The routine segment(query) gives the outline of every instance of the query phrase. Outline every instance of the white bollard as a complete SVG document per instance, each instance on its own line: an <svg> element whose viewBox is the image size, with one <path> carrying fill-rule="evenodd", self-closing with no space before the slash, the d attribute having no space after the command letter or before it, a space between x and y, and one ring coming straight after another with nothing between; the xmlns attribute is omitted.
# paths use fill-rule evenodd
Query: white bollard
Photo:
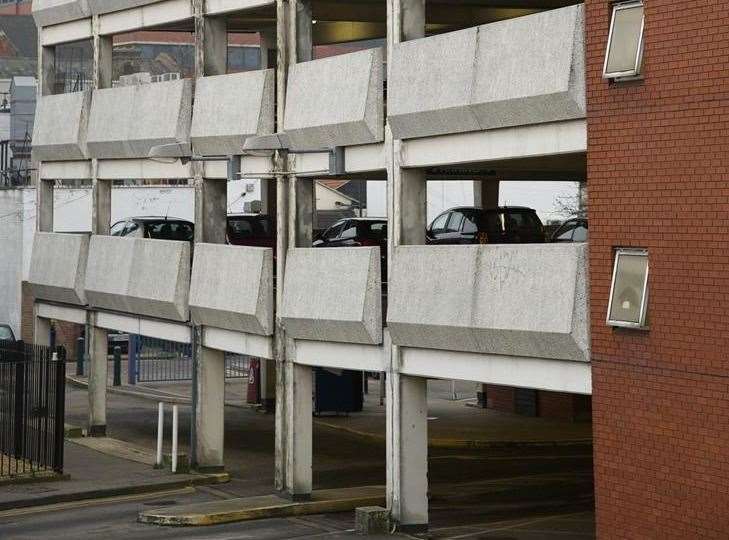
<svg viewBox="0 0 729 540"><path fill-rule="evenodd" d="M452 400L457 401L458 399L458 397L456 389L456 382L457 381L453 380L451 382L451 390Z"/></svg>
<svg viewBox="0 0 729 540"><path fill-rule="evenodd" d="M163 438L164 416L164 403L159 401L158 406L158 421L157 438L156 461L156 467L161 468L162 466L162 452Z"/></svg>
<svg viewBox="0 0 729 540"><path fill-rule="evenodd" d="M173 414L172 437L172 448L171 465L171 469L172 473L176 473L177 469L178 447L178 405L173 405Z"/></svg>

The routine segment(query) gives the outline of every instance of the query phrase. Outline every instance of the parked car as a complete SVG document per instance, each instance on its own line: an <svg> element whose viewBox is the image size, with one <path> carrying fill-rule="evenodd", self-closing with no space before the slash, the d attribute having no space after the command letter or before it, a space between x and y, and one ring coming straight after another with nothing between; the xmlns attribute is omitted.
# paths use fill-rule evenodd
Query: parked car
<svg viewBox="0 0 729 540"><path fill-rule="evenodd" d="M489 209L483 209L475 207L459 207L450 209L437 216L426 230L426 244L492 244L515 243L540 243L545 241L545 235L543 225L535 210L527 207L508 206Z"/></svg>
<svg viewBox="0 0 729 540"><path fill-rule="evenodd" d="M141 238L184 241L192 242L194 239L194 224L186 220L177 218L153 216L144 216L142 217L132 217L115 223L111 228L110 234L113 236L131 236Z"/></svg>
<svg viewBox="0 0 729 540"><path fill-rule="evenodd" d="M315 239L312 245L317 248L340 247L380 246L381 274L383 282L387 280L387 220L380 218L345 218L336 222Z"/></svg>
<svg viewBox="0 0 729 540"><path fill-rule="evenodd" d="M6 324L0 324L0 341L9 341L13 342L16 341L12 328Z"/></svg>
<svg viewBox="0 0 729 540"><path fill-rule="evenodd" d="M588 220L585 218L574 218L566 220L551 236L551 242L586 242L588 239Z"/></svg>
<svg viewBox="0 0 729 540"><path fill-rule="evenodd" d="M276 248L276 228L275 217L263 214L230 214L227 218L227 228L226 237L229 244L242 246L265 247Z"/></svg>

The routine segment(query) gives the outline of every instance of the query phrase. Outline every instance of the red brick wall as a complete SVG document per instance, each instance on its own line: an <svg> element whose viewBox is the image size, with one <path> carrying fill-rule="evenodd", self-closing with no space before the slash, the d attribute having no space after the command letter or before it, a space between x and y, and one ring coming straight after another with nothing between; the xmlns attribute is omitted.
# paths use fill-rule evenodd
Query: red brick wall
<svg viewBox="0 0 729 540"><path fill-rule="evenodd" d="M30 290L30 287L27 281L23 281L21 287L21 339L27 343L33 343L34 336L33 319L33 313L34 299Z"/></svg>
<svg viewBox="0 0 729 540"><path fill-rule="evenodd" d="M567 421L583 421L590 420L591 416L591 400L589 396L566 393L545 391L538 391L537 395L538 409L538 416L543 418Z"/></svg>
<svg viewBox="0 0 729 540"><path fill-rule="evenodd" d="M586 0L588 128L588 171L593 373L593 418L598 538L606 539L728 538L729 532L729 263L729 16L725 0L646 0L644 81L611 85L601 78L611 8L606 0ZM647 247L651 264L648 332L609 329L605 324L614 246Z"/></svg>
<svg viewBox="0 0 729 540"><path fill-rule="evenodd" d="M486 407L492 409L504 412L515 412L515 403L514 388L509 386L487 385L483 385L483 389L486 393Z"/></svg>

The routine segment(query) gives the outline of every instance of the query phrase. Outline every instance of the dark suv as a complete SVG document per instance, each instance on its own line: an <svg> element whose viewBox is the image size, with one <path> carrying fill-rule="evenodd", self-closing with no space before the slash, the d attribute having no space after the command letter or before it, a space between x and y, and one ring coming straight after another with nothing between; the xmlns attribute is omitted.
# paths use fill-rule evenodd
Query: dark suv
<svg viewBox="0 0 729 540"><path fill-rule="evenodd" d="M386 282L387 238L387 220L380 218L346 218L338 221L322 233L313 243L313 247L321 248L326 247L347 247L380 246L382 280Z"/></svg>
<svg viewBox="0 0 729 540"><path fill-rule="evenodd" d="M178 218L148 216L146 217L135 217L120 221L114 224L111 228L110 234L113 236L130 236L142 238L155 239L185 241L192 242L194 238L194 223Z"/></svg>
<svg viewBox="0 0 729 540"><path fill-rule="evenodd" d="M541 243L545 241L545 234L543 225L535 210L530 208L509 206L483 210L476 207L460 207L447 210L434 219L426 231L426 244L492 244L515 243Z"/></svg>

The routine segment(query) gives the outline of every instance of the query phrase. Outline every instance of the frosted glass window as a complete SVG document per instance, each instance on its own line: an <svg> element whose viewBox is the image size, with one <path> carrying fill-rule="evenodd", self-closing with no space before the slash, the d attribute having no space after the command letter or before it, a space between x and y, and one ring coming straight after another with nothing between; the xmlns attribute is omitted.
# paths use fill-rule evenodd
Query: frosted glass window
<svg viewBox="0 0 729 540"><path fill-rule="evenodd" d="M643 1L614 4L604 67L604 77L609 78L629 77L639 75L641 70L643 41L644 11Z"/></svg>
<svg viewBox="0 0 729 540"><path fill-rule="evenodd" d="M615 326L640 327L645 327L647 301L647 284L649 267L647 251L619 249L616 253L608 312L607 324Z"/></svg>

